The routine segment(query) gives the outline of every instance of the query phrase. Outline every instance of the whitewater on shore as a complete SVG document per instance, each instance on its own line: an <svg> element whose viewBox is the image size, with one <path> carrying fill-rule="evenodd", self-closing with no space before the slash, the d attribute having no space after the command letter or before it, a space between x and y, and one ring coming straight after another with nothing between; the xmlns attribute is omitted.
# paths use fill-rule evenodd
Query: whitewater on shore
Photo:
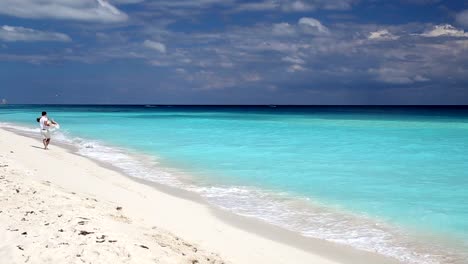
<svg viewBox="0 0 468 264"><path fill-rule="evenodd" d="M293 233L246 218L236 216L206 205L201 199L188 192L136 180L109 168L109 164L99 163L82 156L73 153L73 149L66 145L61 146L51 145L49 152L43 150L38 136L24 136L0 128L0 186L1 190L0 237L0 258L12 260L8 263L58 263L82 261L94 262L133 263L322 263L398 263L390 258L319 240L302 238Z"/></svg>
<svg viewBox="0 0 468 264"><path fill-rule="evenodd" d="M74 153L88 158L145 184L171 188L174 194L187 191L215 209L235 214L291 232L301 239L312 238L394 258L407 263L463 263L467 256L468 239L467 196L468 181L466 155L468 136L468 109L457 107L300 107L192 106L110 106L47 106L50 115L62 124L62 130L54 135L54 143L58 143ZM3 127L30 137L38 137L37 129L31 122L44 106L17 105L0 108L0 121Z"/></svg>
<svg viewBox="0 0 468 264"><path fill-rule="evenodd" d="M304 236L321 239L335 243L351 246L360 250L376 253L393 258L405 263L464 263L463 246L456 245L456 241L444 241L439 237L416 232L407 234L405 229L390 225L386 222L371 218L365 215L357 215L339 208L335 208L315 202L305 197L292 196L287 193L282 193L243 186L213 186L206 182L197 182L195 178L185 172L161 163L157 157L110 145L101 141L72 136L68 133L57 132L53 137L59 144L67 146L77 154L93 159L118 170L131 177L172 187L196 193L212 204L225 210L244 216L258 219L291 231L297 232ZM38 130L9 123L3 123L2 127L34 138ZM421 243L425 238L441 242L443 246L438 243L429 244ZM452 248L445 246L449 244Z"/></svg>

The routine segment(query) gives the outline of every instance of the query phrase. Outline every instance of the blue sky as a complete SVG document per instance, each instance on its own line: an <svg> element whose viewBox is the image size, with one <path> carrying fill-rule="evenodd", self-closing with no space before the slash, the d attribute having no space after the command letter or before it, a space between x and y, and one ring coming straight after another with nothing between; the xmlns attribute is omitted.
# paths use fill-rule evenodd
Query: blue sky
<svg viewBox="0 0 468 264"><path fill-rule="evenodd" d="M452 0L262 0L258 1L224 0L0 0L0 101L3 97L11 103L106 103L147 104L468 104L468 2Z"/></svg>

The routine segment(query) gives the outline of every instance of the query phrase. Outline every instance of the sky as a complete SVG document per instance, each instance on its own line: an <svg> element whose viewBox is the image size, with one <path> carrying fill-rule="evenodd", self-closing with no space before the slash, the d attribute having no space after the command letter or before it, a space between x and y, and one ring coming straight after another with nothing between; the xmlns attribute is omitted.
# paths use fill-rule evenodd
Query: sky
<svg viewBox="0 0 468 264"><path fill-rule="evenodd" d="M89 0L0 0L0 102L48 104L337 104L468 104L468 1L455 0L284 0Z"/></svg>

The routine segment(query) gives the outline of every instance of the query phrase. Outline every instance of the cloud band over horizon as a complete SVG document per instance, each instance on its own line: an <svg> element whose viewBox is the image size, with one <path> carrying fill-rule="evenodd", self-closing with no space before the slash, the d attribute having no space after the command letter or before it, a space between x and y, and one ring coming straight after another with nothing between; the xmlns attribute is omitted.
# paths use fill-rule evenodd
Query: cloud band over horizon
<svg viewBox="0 0 468 264"><path fill-rule="evenodd" d="M0 64L12 72L0 76L0 81L6 85L0 92L0 98L6 98L11 102L123 102L184 103L347 104L468 104L468 5L451 1L405 1L389 4L382 1L326 0L270 0L254 1L232 0L175 0L171 1L115 0L42 0L5 0L0 2ZM24 97L31 87L43 91L36 96ZM49 76L59 67L62 75ZM404 8L407 14L399 13Z"/></svg>

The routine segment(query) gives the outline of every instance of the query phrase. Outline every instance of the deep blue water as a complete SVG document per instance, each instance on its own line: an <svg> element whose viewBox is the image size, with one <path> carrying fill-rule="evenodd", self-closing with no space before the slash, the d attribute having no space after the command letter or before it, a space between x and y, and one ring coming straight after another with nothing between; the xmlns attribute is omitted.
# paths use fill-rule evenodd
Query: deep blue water
<svg viewBox="0 0 468 264"><path fill-rule="evenodd" d="M106 146L117 146L158 158L158 162L190 176L195 189L215 204L238 213L259 218L304 234L344 243L390 255L410 254L412 249L423 254L442 249L421 245L402 234L410 229L416 236L421 234L433 236L462 245L468 241L468 107L280 107L254 106L248 107L202 106L4 106L0 108L0 122L8 122L36 128L35 119L44 108L62 127L61 131L68 138L92 139ZM150 170L142 170L138 177L147 178L158 177ZM408 252L400 253L397 239L403 239ZM355 232L346 239L340 239L340 232Z"/></svg>

